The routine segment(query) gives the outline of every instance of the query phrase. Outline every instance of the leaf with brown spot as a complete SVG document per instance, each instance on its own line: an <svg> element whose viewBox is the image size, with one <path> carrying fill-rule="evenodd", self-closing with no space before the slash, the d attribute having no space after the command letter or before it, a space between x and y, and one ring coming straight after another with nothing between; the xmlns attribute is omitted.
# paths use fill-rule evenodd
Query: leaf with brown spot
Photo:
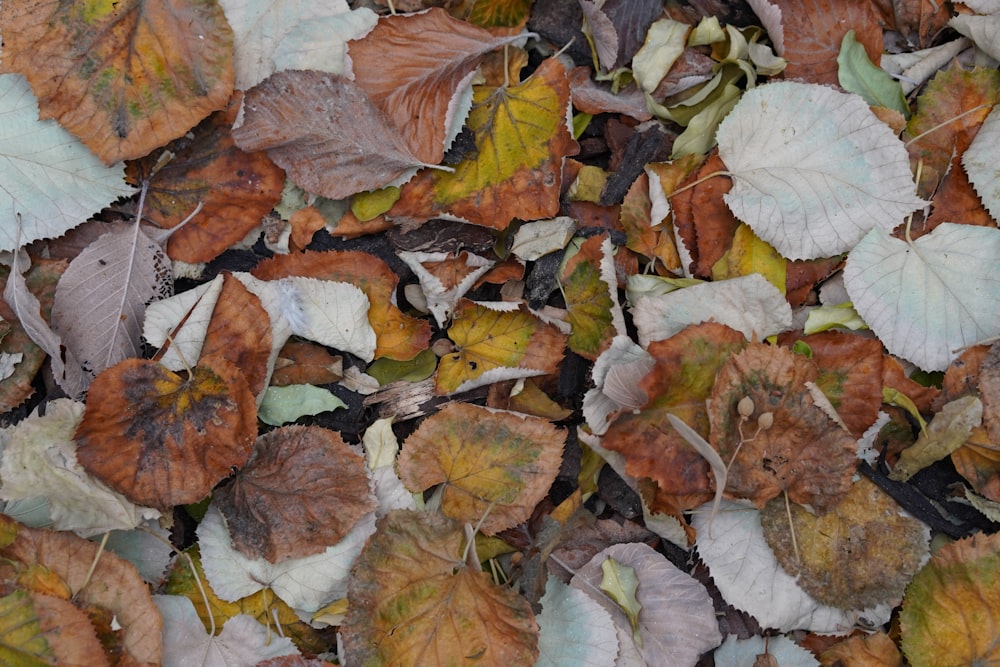
<svg viewBox="0 0 1000 667"><path fill-rule="evenodd" d="M166 251L171 258L189 263L208 262L248 235L280 199L285 173L262 152L247 153L236 147L230 129L240 105L237 98L227 108L211 115L186 136L177 139L158 151L127 165L126 178L136 186L148 178L149 182L144 215L164 229L176 227L195 210L199 203L203 206L199 214L170 236ZM173 157L153 173L158 161L168 151Z"/></svg>
<svg viewBox="0 0 1000 667"><path fill-rule="evenodd" d="M204 358L215 355L224 359L240 370L246 380L251 393L256 396L266 387L269 370L268 366L272 348L272 332L270 318L258 297L230 274L224 274L222 287L215 304L203 342L200 356Z"/></svg>
<svg viewBox="0 0 1000 667"><path fill-rule="evenodd" d="M717 375L710 402L711 441L729 467L727 493L733 497L747 498L760 507L786 490L791 501L810 506L820 515L832 508L849 490L857 462L855 440L814 404L805 383L818 381L819 371L813 362L784 348L752 343L746 350L730 358ZM751 398L753 411L743 419L737 405L746 397ZM758 428L758 420L765 412L772 414L773 424L768 428Z"/></svg>
<svg viewBox="0 0 1000 667"><path fill-rule="evenodd" d="M58 0L7 0L0 6L0 22L3 26L3 71L23 73L39 100L41 118L54 118L109 165L124 159L139 157L183 134L213 111L224 107L233 89L233 34L218 3L199 0L120 0L116 2L69 3Z"/></svg>
<svg viewBox="0 0 1000 667"><path fill-rule="evenodd" d="M98 375L89 390L84 417L76 432L78 461L89 473L138 504L169 511L175 505L197 502L205 497L217 483L229 475L233 467L243 466L249 456L257 431L255 402L245 379L236 367L219 357L201 358L187 379L152 361L137 359L126 360Z"/></svg>

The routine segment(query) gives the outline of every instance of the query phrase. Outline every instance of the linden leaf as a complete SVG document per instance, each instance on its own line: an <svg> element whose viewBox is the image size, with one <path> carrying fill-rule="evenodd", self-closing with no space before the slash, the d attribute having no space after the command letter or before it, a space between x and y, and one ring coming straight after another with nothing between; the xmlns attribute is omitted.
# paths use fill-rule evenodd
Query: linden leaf
<svg viewBox="0 0 1000 667"><path fill-rule="evenodd" d="M500 380L553 374L562 360L566 337L552 325L546 323L516 304L501 303L483 304L462 299L453 313L454 321L447 333L458 349L441 358L435 380L435 390L441 394L463 391Z"/></svg>
<svg viewBox="0 0 1000 667"><path fill-rule="evenodd" d="M140 359L129 359L100 374L90 387L83 419L76 432L78 459L85 470L138 504L165 509L203 499L217 483L229 475L233 466L242 466L249 456L256 433L256 405L245 380L235 366L218 357L202 358L187 379L154 362Z"/></svg>
<svg viewBox="0 0 1000 667"><path fill-rule="evenodd" d="M428 310L433 314L439 326L444 327L452 317L454 308L458 302L476 283L485 274L494 266L495 262L478 255L465 251L459 253L439 252L410 252L405 251L397 253L418 278Z"/></svg>
<svg viewBox="0 0 1000 667"><path fill-rule="evenodd" d="M476 664L485 667L509 667L513 665L532 665L538 657L538 628L528 602L508 587L495 585L491 577L477 567L469 567L462 558L463 532L458 522L438 514L395 509L378 521L378 529L358 559L349 585L349 611L340 629L344 640L345 664L439 665L467 663L474 655Z"/></svg>
<svg viewBox="0 0 1000 667"><path fill-rule="evenodd" d="M995 260L1000 254L1000 229L942 222L933 232L908 243L890 236L882 229L873 230L849 254L844 273L844 283L856 309L890 352L914 363L925 370L944 370L958 355L959 349L1000 334L1000 280Z"/></svg>
<svg viewBox="0 0 1000 667"><path fill-rule="evenodd" d="M228 484L213 493L213 502L224 515L233 537L233 545L250 558L264 558L273 563L318 553L341 541L362 518L375 509L375 501L369 489L369 480L362 457L352 450L336 432L314 426L290 426L274 430L260 437L249 460Z"/></svg>
<svg viewBox="0 0 1000 667"><path fill-rule="evenodd" d="M385 113L417 156L425 163L438 164L469 110L472 77L485 54L522 36L496 37L484 29L452 17L441 8L434 7L423 13L382 17L370 32L347 46L356 83L368 94L370 100Z"/></svg>
<svg viewBox="0 0 1000 667"><path fill-rule="evenodd" d="M570 349L587 359L595 360L599 354L609 347L615 335L626 335L624 317L618 300L617 277L613 259L613 248L609 236L594 236L583 242L577 253L568 259L564 265L560 282L568 310L566 319L572 328L567 344Z"/></svg>
<svg viewBox="0 0 1000 667"><path fill-rule="evenodd" d="M118 198L134 192L122 180L123 172L122 165L106 166L73 137L51 120L38 120L38 105L25 79L18 75L0 75L0 209L5 212L0 224L0 251L13 250L19 243L24 245L38 239L58 237L83 222L92 214ZM12 29L4 22L5 45Z"/></svg>
<svg viewBox="0 0 1000 667"><path fill-rule="evenodd" d="M270 386L264 392L258 411L258 420L272 426L279 426L293 422L306 415L314 415L347 407L346 403L327 389L310 384L294 384L282 386Z"/></svg>
<svg viewBox="0 0 1000 667"><path fill-rule="evenodd" d="M238 147L246 151L266 150L270 158L285 170L295 183L308 191L333 199L342 199L362 191L379 189L390 184L423 164L385 116L369 99L357 84L342 76L309 70L279 71L246 92L242 109L232 129L232 135Z"/></svg>
<svg viewBox="0 0 1000 667"><path fill-rule="evenodd" d="M1000 219L1000 175L991 156L1000 137L1000 112L995 112L996 108L987 117L979 131L962 156L962 164L970 180L981 199L983 204L994 220Z"/></svg>
<svg viewBox="0 0 1000 667"><path fill-rule="evenodd" d="M550 574L546 581L545 593L540 600L542 611L537 617L540 629L539 642L539 660L534 667L560 667L564 665L576 665L580 667L603 667L613 664L618 655L618 641L611 616L598 602L578 588L572 588Z"/></svg>
<svg viewBox="0 0 1000 667"><path fill-rule="evenodd" d="M0 22L3 26L3 70L25 74L39 100L42 118L54 118L109 165L124 159L140 157L186 132L214 110L224 107L233 89L232 33L218 4L180 0L157 2L142 0L77 4L67 4L57 0L15 1L0 6Z"/></svg>
<svg viewBox="0 0 1000 667"><path fill-rule="evenodd" d="M904 588L928 557L930 530L926 525L904 513L895 501L864 476L860 478L838 505L825 515L818 517L795 503L787 508L782 498L774 498L760 513L764 536L784 570L795 577L799 586L819 602L843 609L861 609L881 604L896 605L902 597Z"/></svg>
<svg viewBox="0 0 1000 667"><path fill-rule="evenodd" d="M757 235L789 259L808 259L826 257L849 250L874 227L890 231L908 214L927 203L917 197L906 150L892 131L873 114L861 98L816 85L785 81L758 86L746 92L718 129L719 153L733 181L733 187L723 198L735 215L749 225Z"/></svg>
<svg viewBox="0 0 1000 667"><path fill-rule="evenodd" d="M903 653L913 667L936 667L940 665L964 665L989 664L1000 658L1000 650L993 630L1000 621L997 602L1000 598L1000 577L996 574L1000 563L1000 532L991 535L977 534L942 547L915 576L907 588L900 617Z"/></svg>
<svg viewBox="0 0 1000 667"><path fill-rule="evenodd" d="M400 201L387 213L387 217L422 221L446 215L496 229L505 229L513 219L532 220L552 217L558 212L562 165L566 156L577 154L578 146L566 126L566 116L569 103L569 85L563 65L554 57L543 62L528 80L508 88L479 87L474 91L473 106L465 123L475 136L476 153L454 166L454 173L426 169L401 188Z"/></svg>
<svg viewBox="0 0 1000 667"><path fill-rule="evenodd" d="M16 590L0 598L0 654L0 663L12 665L22 665L26 667L43 667L53 664L54 654L42 630L37 613L27 591Z"/></svg>
<svg viewBox="0 0 1000 667"><path fill-rule="evenodd" d="M400 477L408 489L416 493L442 483L441 509L444 514L460 521L477 524L484 534L492 535L525 521L554 481L561 462L565 434L543 419L461 403L449 403L439 412L425 419L404 444L398 465Z"/></svg>

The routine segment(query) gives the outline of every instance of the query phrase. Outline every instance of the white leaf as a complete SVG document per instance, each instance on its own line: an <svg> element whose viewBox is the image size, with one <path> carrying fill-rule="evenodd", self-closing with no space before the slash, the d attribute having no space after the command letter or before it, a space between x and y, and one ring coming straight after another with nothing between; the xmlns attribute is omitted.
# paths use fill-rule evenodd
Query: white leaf
<svg viewBox="0 0 1000 667"><path fill-rule="evenodd" d="M647 32L645 42L633 58L632 67L635 79L646 92L652 93L686 48L687 35L690 25L669 19L661 19L652 23Z"/></svg>
<svg viewBox="0 0 1000 667"><path fill-rule="evenodd" d="M0 381L4 380L13 374L17 364L23 360L23 353L10 353L4 352L0 354Z"/></svg>
<svg viewBox="0 0 1000 667"><path fill-rule="evenodd" d="M1000 229L943 223L933 231L910 244L890 236L881 229L875 229L849 254L844 273L844 282L855 308L891 353L899 356L926 370L944 370L964 347L1000 333Z"/></svg>
<svg viewBox="0 0 1000 667"><path fill-rule="evenodd" d="M455 284L446 285L435 275L425 267L424 263L431 264L449 260L453 257L450 253L442 252L431 253L427 252L411 252L403 251L396 254L412 269L418 279L429 309L440 327L446 327L456 303L463 296L475 285L476 281L494 265L492 261L471 253L465 253L465 272Z"/></svg>
<svg viewBox="0 0 1000 667"><path fill-rule="evenodd" d="M625 614L617 604L598 589L602 579L601 564L609 558L634 569L639 581L636 597L641 606L638 616L638 627L642 645L635 644L648 665L695 666L701 654L719 645L721 639L711 598L702 584L670 563L665 557L644 543L624 543L611 546L598 553L576 573L570 585L583 591L609 612L619 628L628 628L628 635L631 640L631 626Z"/></svg>
<svg viewBox="0 0 1000 667"><path fill-rule="evenodd" d="M153 599L163 619L163 655L162 666L167 667L248 667L266 659L302 655L289 638L276 636L253 618L245 614L239 614L228 619L219 635L210 637L189 598L175 595L154 595Z"/></svg>
<svg viewBox="0 0 1000 667"><path fill-rule="evenodd" d="M949 20L948 25L964 36L969 38L980 49L995 60L1000 60L1000 16L996 15L984 16L958 15Z"/></svg>
<svg viewBox="0 0 1000 667"><path fill-rule="evenodd" d="M576 221L567 216L560 216L555 218L525 223L516 230L510 252L523 261L534 261L549 253L564 249L571 239L577 227Z"/></svg>
<svg viewBox="0 0 1000 667"><path fill-rule="evenodd" d="M996 158L996 147L1000 141L1000 111L994 107L971 143L962 156L962 163L968 177L987 210L995 220L1000 220L1000 171Z"/></svg>
<svg viewBox="0 0 1000 667"><path fill-rule="evenodd" d="M338 544L328 547L324 552L306 557L289 559L275 565L264 559L251 559L233 548L223 514L211 504L197 530L205 574L219 598L232 602L267 588L296 610L311 613L332 601L346 596L350 570L367 539L375 530L374 513L366 515Z"/></svg>
<svg viewBox="0 0 1000 667"><path fill-rule="evenodd" d="M697 548L720 592L729 604L754 616L762 627L778 629L783 632L801 629L824 634L845 634L851 632L861 616L874 626L888 622L892 609L887 605L863 611L847 611L820 604L799 587L794 578L782 569L763 536L759 512L756 508L725 500L721 504L721 510L714 518L710 532L708 526L711 516L711 504L707 503L694 510L692 524L698 533Z"/></svg>
<svg viewBox="0 0 1000 667"><path fill-rule="evenodd" d="M278 44L273 55L275 71L292 69L305 70L315 70L338 74L350 74L350 65L347 56L347 43L368 33L377 23L378 15L368 8L360 7L354 10L299 22ZM318 10L325 7L327 11L338 3L305 3L309 7Z"/></svg>
<svg viewBox="0 0 1000 667"><path fill-rule="evenodd" d="M784 636L763 637L758 634L743 640L734 635L729 635L713 655L715 667L755 667L758 655L766 654L772 657L780 667L819 667L820 663L810 652Z"/></svg>
<svg viewBox="0 0 1000 667"><path fill-rule="evenodd" d="M171 345L159 362L173 371L179 371L191 366L199 359L210 320L223 286L224 275L220 274L212 282L203 284L169 298L153 303L146 309L143 333L145 340L154 347L162 347L168 342L168 335L172 340ZM176 329L183 321L183 327Z"/></svg>
<svg viewBox="0 0 1000 667"><path fill-rule="evenodd" d="M581 590L568 586L551 575L547 578L545 593L541 599L542 611L537 618L540 630L539 637L539 657L534 667L609 667L614 664L618 654L618 641L614 623L609 613L592 598Z"/></svg>
<svg viewBox="0 0 1000 667"><path fill-rule="evenodd" d="M144 580L155 588L159 587L166 579L167 568L171 564L174 554L170 544L170 532L163 528L156 520L147 520L141 526L131 530L112 530L104 547L135 566Z"/></svg>
<svg viewBox="0 0 1000 667"><path fill-rule="evenodd" d="M588 425L595 434L604 435L609 425L611 415L624 408L631 409L641 408L646 402L648 398L639 386L639 381L654 367L654 360L645 350L626 336L616 336L607 350L601 353L595 362L592 371L592 380L594 387L586 392L583 403L583 413Z"/></svg>
<svg viewBox="0 0 1000 667"><path fill-rule="evenodd" d="M850 250L874 225L891 231L908 214L926 203L916 196L907 151L889 127L879 120L860 96L841 93L825 86L793 82L775 82L748 90L718 128L719 153L733 181L733 188L723 197L735 216L749 225L757 235L789 259L808 259L831 256Z"/></svg>
<svg viewBox="0 0 1000 667"><path fill-rule="evenodd" d="M139 345L147 304L170 296L174 287L170 262L160 246L148 237L137 223L119 227L103 235L84 249L70 264L60 278L55 295L51 313L52 327L91 378L106 369L125 359L139 356Z"/></svg>
<svg viewBox="0 0 1000 667"><path fill-rule="evenodd" d="M84 412L84 404L67 399L58 399L47 404L45 416L30 416L7 431L0 466L0 498L11 501L45 497L49 501L51 521L57 530L73 531L85 538L115 529L133 529L147 519L158 518L161 513L155 509L140 507L87 474L77 461L74 434Z"/></svg>
<svg viewBox="0 0 1000 667"><path fill-rule="evenodd" d="M107 167L81 143L53 120L38 121L38 104L25 79L17 74L0 74L0 251L13 250L18 243L25 245L35 240L60 236L118 198L132 194L134 190L123 181L124 167L122 163Z"/></svg>
<svg viewBox="0 0 1000 667"><path fill-rule="evenodd" d="M692 324L711 321L723 324L741 332L750 340L754 335L759 340L792 328L792 310L780 291L761 275L754 273L749 275L723 281L695 285L662 295L641 297L632 310L641 345L646 348L651 341L667 339Z"/></svg>

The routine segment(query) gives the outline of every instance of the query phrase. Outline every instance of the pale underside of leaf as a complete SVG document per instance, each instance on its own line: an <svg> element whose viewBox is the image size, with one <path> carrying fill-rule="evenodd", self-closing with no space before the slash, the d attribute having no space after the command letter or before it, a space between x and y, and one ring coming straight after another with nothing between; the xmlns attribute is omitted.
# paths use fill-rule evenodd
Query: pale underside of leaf
<svg viewBox="0 0 1000 667"><path fill-rule="evenodd" d="M962 163L970 181L973 185L983 204L994 220L1000 220L1000 167L996 159L996 148L1000 140L1000 111L995 107L987 117L979 131L962 156Z"/></svg>
<svg viewBox="0 0 1000 667"><path fill-rule="evenodd" d="M873 330L889 351L927 370L944 370L963 348L1000 333L1000 271L996 260L1000 255L1000 229L942 222L932 233L919 238L911 244L892 237L880 229L875 229L850 253L844 273L845 285L857 311Z"/></svg>
<svg viewBox="0 0 1000 667"><path fill-rule="evenodd" d="M618 641L613 620L608 612L583 591L568 586L550 575L546 583L546 591L541 599L542 611L538 618L540 630L539 641L539 659L535 667L558 667L571 664L580 667L602 667L612 664L618 656Z"/></svg>
<svg viewBox="0 0 1000 667"><path fill-rule="evenodd" d="M723 197L734 214L788 259L811 259L831 256L850 250L874 225L889 231L925 202L917 197L906 150L890 129L875 116L861 98L818 85L779 81L749 90L718 129L719 154L733 179L733 188Z"/></svg>

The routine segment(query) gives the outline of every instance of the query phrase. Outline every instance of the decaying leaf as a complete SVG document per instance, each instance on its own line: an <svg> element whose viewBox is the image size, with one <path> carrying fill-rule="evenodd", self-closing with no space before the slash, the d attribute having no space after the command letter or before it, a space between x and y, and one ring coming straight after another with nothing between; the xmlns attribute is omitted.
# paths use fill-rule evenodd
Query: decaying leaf
<svg viewBox="0 0 1000 667"><path fill-rule="evenodd" d="M970 438L974 428L980 426L983 415L983 403L977 396L964 396L944 405L926 429L922 430L916 442L901 453L899 460L890 474L890 478L897 481L905 481L924 468L956 451Z"/></svg>
<svg viewBox="0 0 1000 667"><path fill-rule="evenodd" d="M613 663L618 655L618 640L611 615L592 597L578 588L572 588L552 576L548 577L544 594L540 601L542 611L537 618L540 627L539 642L539 660L535 667L558 667L569 664L585 667L602 667Z"/></svg>
<svg viewBox="0 0 1000 667"><path fill-rule="evenodd" d="M427 418L405 442L398 464L401 480L414 493L442 483L441 511L449 517L476 525L486 534L493 534L514 526L527 519L535 505L544 497L555 478L561 461L565 434L542 419L504 411L495 411L469 404L449 403L439 412Z"/></svg>
<svg viewBox="0 0 1000 667"><path fill-rule="evenodd" d="M381 519L375 536L369 541L356 564L348 593L349 611L341 629L345 651L345 665L354 666L373 664L456 664L475 656L477 664L490 667L533 664L538 657L538 629L528 602L509 588L495 585L488 574L468 565L462 558L463 532L458 522L437 514L396 509Z"/></svg>

